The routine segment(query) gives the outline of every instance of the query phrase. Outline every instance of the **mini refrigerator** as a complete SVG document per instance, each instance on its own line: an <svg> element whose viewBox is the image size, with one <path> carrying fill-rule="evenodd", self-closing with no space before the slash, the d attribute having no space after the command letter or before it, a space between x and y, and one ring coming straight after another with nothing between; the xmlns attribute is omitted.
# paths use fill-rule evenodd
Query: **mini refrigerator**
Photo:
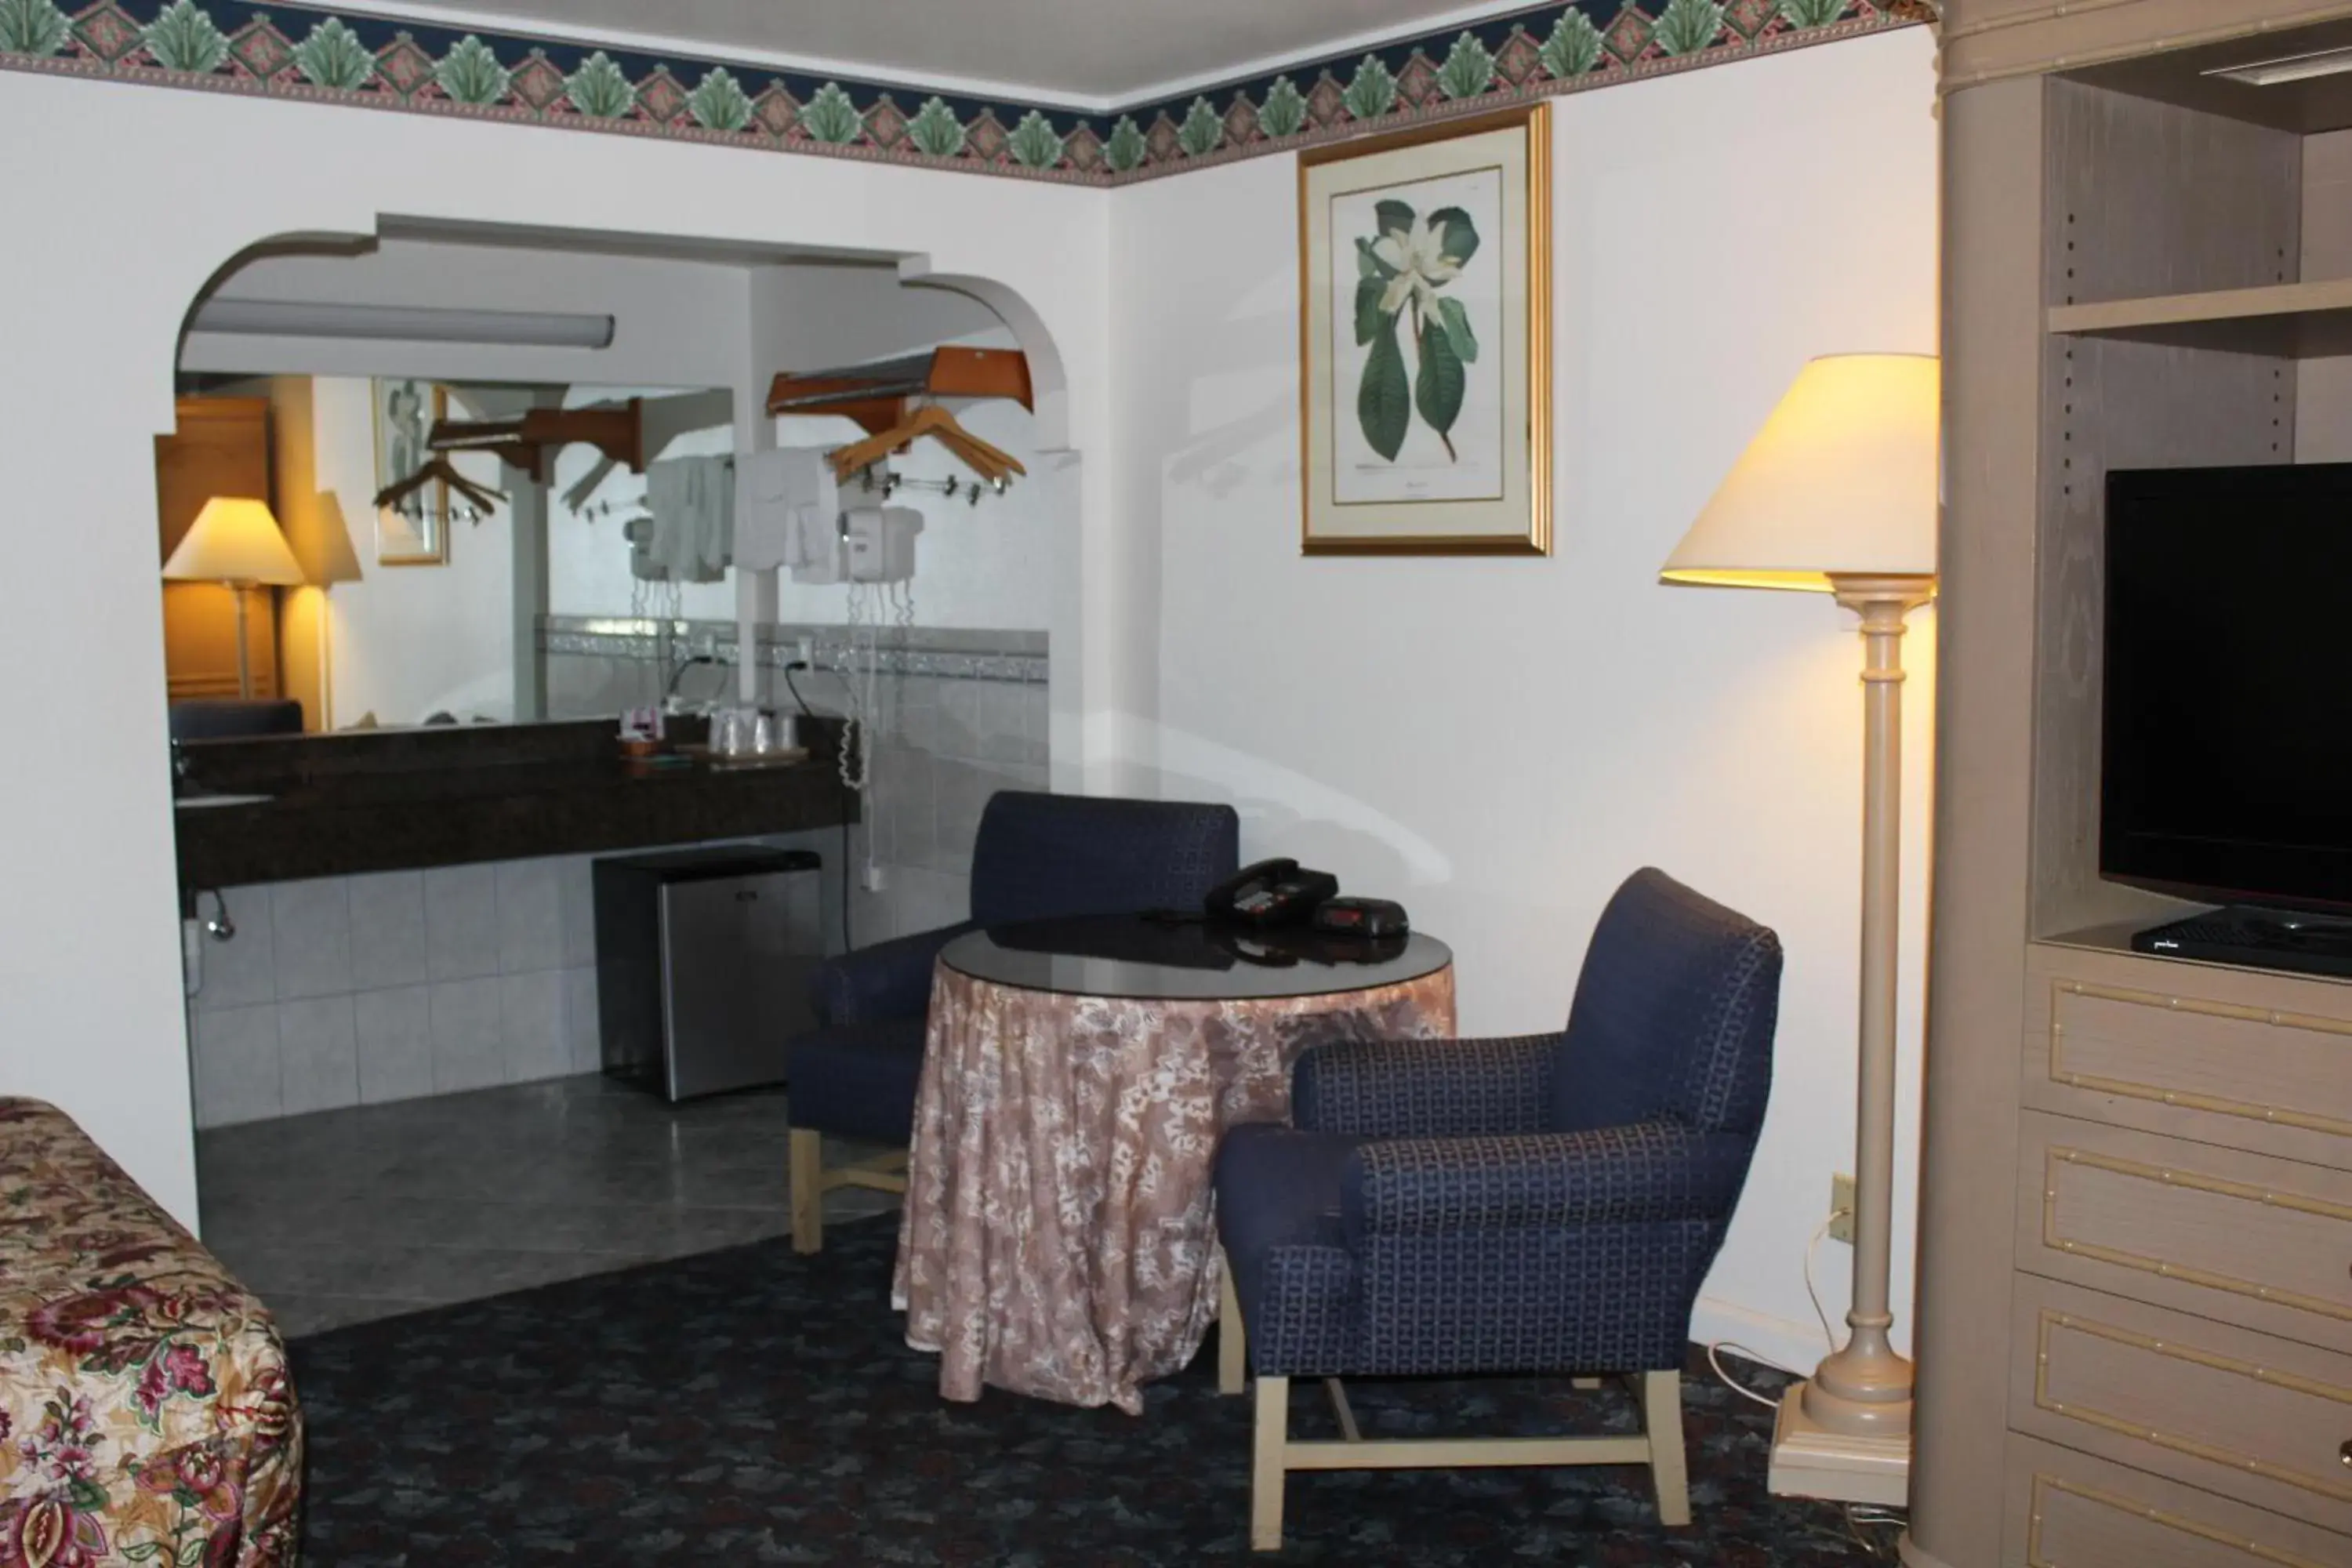
<svg viewBox="0 0 2352 1568"><path fill-rule="evenodd" d="M730 846L597 859L593 868L603 1070L677 1100L783 1080L785 1043L812 1023L807 994L811 973L823 957L820 857L813 852Z"/></svg>

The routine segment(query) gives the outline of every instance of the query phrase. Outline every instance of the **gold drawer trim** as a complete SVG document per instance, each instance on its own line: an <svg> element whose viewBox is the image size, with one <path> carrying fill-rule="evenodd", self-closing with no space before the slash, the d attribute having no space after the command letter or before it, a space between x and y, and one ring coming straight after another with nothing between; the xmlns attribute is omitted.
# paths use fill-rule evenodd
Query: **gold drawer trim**
<svg viewBox="0 0 2352 1568"><path fill-rule="evenodd" d="M2044 1308L2040 1311L2035 1376L2035 1405L2041 1409L2157 1446L2290 1485L2338 1501L2352 1501L2352 1484L2335 1482L2188 1436L2159 1431L2087 1406L2071 1406L2052 1398L2048 1389L2051 1338L2056 1329L2085 1333L2169 1359L2177 1359L2257 1382L2352 1406L2352 1390Z"/></svg>
<svg viewBox="0 0 2352 1568"><path fill-rule="evenodd" d="M2059 1016L2062 997L2074 995L2352 1038L2352 1021L2336 1018L2165 994L2083 982L2053 981L2049 1011L2049 1077L2057 1084L2352 1137L2352 1121L2195 1091L2165 1089L2154 1085L2065 1070L2063 1061L2063 1027Z"/></svg>
<svg viewBox="0 0 2352 1568"><path fill-rule="evenodd" d="M2056 1490L2165 1528L2205 1540L2284 1568L2329 1568L2324 1564L2292 1552L2228 1532L2200 1521L2136 1501L2130 1499L2042 1472L2035 1472L2027 1551L2029 1568L2061 1568L2060 1564L2044 1555L2042 1543L2045 1493Z"/></svg>
<svg viewBox="0 0 2352 1568"><path fill-rule="evenodd" d="M2087 1151L2052 1144L2045 1152L2042 1244L2067 1256L2087 1258L2265 1301L2284 1304L2352 1322L2352 1305L2253 1282L2198 1268L2084 1240L2062 1239L2058 1233L2057 1165L2063 1163L2091 1167L2162 1185L2197 1191L2352 1223L2352 1206L2168 1167L2160 1167Z"/></svg>

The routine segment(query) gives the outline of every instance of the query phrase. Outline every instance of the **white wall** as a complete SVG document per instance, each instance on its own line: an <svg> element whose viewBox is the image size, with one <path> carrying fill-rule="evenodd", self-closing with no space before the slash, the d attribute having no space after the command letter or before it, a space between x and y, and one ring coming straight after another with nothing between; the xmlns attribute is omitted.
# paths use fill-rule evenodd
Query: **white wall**
<svg viewBox="0 0 2352 1568"><path fill-rule="evenodd" d="M386 728L419 724L436 711L448 711L460 721L514 717L512 517L501 505L478 522L449 522L447 561L438 566L384 566L375 558L374 458L371 383L363 378L313 377L313 437L319 486L335 503L320 511L343 518L352 576L328 588L329 662L333 727L350 729L369 715ZM494 489L514 481L494 458L467 455L455 460L459 471Z"/></svg>
<svg viewBox="0 0 2352 1568"><path fill-rule="evenodd" d="M184 316L205 284L245 248L278 235L371 235L386 216L576 228L587 212L639 237L710 237L740 249L810 241L888 253L928 282L981 290L1020 334L1042 383L1040 444L1084 452L1105 443L1108 202L1090 189L688 144L16 73L0 94L0 143L11 148L10 233L39 238L0 247L0 337L11 374L0 381L0 458L19 515L52 521L13 531L11 564L28 591L0 626L0 661L21 670L54 668L58 648L78 649L75 700L48 715L44 759L14 771L0 795L0 837L22 894L0 912L0 1090L57 1100L177 1217L194 1222L193 1147L166 767L162 641L156 602L152 437L173 426L173 377ZM1083 626L1054 625L1055 753L1083 779L1089 708L1108 700L1083 658ZM157 149L194 146L222 168L268 169L267 179L147 183L134 202L121 200L121 171L150 165ZM1065 459L1090 502L1067 513L1092 534L1113 526L1098 466ZM1074 571L1101 550L1098 540L1072 534L1055 552Z"/></svg>
<svg viewBox="0 0 2352 1568"><path fill-rule="evenodd" d="M78 701L50 715L51 748L5 784L5 845L26 894L0 913L0 1089L56 1099L178 1215L194 1217L152 559L152 435L172 425L171 376L182 315L206 279L245 246L285 233L369 234L383 217L576 225L580 190L642 237L710 237L740 247L808 241L905 254L910 275L977 291L1021 335L1045 381L1034 440L1046 450L1032 485L1051 522L1039 562L1053 649L1053 761L1059 787L1150 787L1236 799L1254 850L1281 847L1409 901L1422 923L1457 944L1465 1028L1540 1028L1562 1017L1590 924L1623 873L1652 861L1778 927L1790 949L1774 1112L1741 1215L1698 1324L1801 1364L1814 1358L1798 1256L1850 1151L1859 798L1858 645L1818 598L1659 588L1654 570L1807 354L1845 348L1931 349L1936 272L1930 37L1914 29L1563 100L1555 106L1558 552L1549 561L1303 561L1297 553L1295 165L1273 157L1114 192L19 74L0 95L0 142L18 151L11 222L53 240L0 250L0 453L19 513L73 524L16 530L13 563L30 592L0 627L0 657L27 670L79 647ZM1932 614L1915 626L1904 1034L1916 1069ZM115 174L181 144L269 179L145 187L137 204L116 201ZM758 353L824 351L835 323L753 300ZM740 346L728 375L644 376L648 384L762 385L769 370ZM1823 1247L1824 1295L1843 1299L1843 1248ZM1905 1115L1905 1215L1916 1124Z"/></svg>
<svg viewBox="0 0 2352 1568"><path fill-rule="evenodd" d="M1554 105L1557 551L1549 560L1308 560L1299 557L1295 164L1270 157L1118 192L1115 437L1127 549L1160 584L1148 645L1117 656L1156 665L1157 715L1141 715L1129 745L1171 794L1234 798L1245 813L1244 854L1278 851L1333 868L1356 889L1393 894L1458 951L1462 1026L1474 1034L1556 1027L1566 1015L1583 945L1608 894L1635 867L1651 862L1777 928L1788 947L1773 1109L1739 1218L1709 1284L1697 1327L1806 1367L1822 1352L1799 1270L1803 1244L1827 1210L1832 1172L1852 1169L1862 721L1853 619L1817 596L1664 588L1656 570L1808 355L1845 349L1933 350L1936 344L1936 142L1930 35L1910 30L1559 100ZM1916 1140L1933 616L1924 613L1910 636L1901 1201L1906 1216ZM1819 1275L1834 1316L1845 1300L1847 1249L1825 1243ZM1908 1227L1898 1238L1898 1302L1908 1329Z"/></svg>

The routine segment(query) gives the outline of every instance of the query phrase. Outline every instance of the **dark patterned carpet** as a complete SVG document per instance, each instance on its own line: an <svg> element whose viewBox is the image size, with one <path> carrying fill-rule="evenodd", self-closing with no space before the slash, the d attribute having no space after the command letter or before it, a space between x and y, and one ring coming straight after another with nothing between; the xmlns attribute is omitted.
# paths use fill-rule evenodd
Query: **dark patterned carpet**
<svg viewBox="0 0 2352 1568"><path fill-rule="evenodd" d="M1066 1408L996 1393L968 1407L938 1399L932 1361L906 1348L887 1296L896 1224L887 1218L828 1227L826 1253L803 1260L779 1240L322 1333L291 1347L310 1446L305 1562L316 1568L489 1564L1171 1564L1245 1561L1250 1402L1214 1394L1213 1342L1185 1375L1152 1388L1145 1417ZM1659 1530L1643 1470L1322 1472L1290 1479L1286 1552L1260 1562L1451 1565L1519 1561L1607 1567L1818 1568L1869 1563L1832 1505L1776 1500L1763 1491L1770 1414L1716 1384L1700 1362L1685 1386L1695 1528ZM1632 1402L1614 1387L1586 1394L1551 1381L1349 1385L1368 1436L1634 1428ZM1295 1433L1331 1436L1320 1388L1294 1387Z"/></svg>

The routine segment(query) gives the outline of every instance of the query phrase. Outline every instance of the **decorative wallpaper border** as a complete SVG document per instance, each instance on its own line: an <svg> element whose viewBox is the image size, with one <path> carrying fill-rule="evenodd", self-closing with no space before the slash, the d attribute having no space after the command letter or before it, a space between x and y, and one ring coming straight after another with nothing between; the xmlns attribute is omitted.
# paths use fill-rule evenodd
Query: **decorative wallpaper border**
<svg viewBox="0 0 2352 1568"><path fill-rule="evenodd" d="M1929 20L1922 0L1570 0L1162 100L1105 114L831 79L714 58L654 55L509 32L446 28L344 11L236 0L100 0L75 11L66 0L0 0L0 68L614 132L1103 186L1119 184L1530 99L1583 90Z"/></svg>

